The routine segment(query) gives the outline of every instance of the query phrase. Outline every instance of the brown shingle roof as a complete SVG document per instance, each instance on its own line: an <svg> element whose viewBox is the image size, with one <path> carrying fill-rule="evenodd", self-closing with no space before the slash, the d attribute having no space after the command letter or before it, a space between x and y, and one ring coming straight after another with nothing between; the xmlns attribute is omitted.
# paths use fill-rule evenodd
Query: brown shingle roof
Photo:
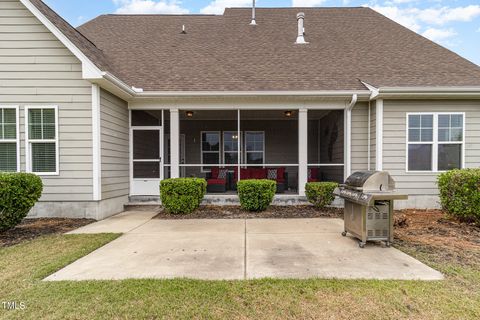
<svg viewBox="0 0 480 320"><path fill-rule="evenodd" d="M98 17L78 28L81 33L75 33L69 25L55 14L46 12L61 30L101 68L110 71L129 85L149 91L242 91L285 90L365 90L359 79L378 87L401 86L480 86L480 68L467 60L405 28L368 8L307 8L257 9L257 27L249 26L251 11L246 8L225 9L225 15L106 15ZM305 25L307 45L294 45L297 29L296 14L301 11L306 13ZM182 25L186 26L187 34L181 34ZM38 4L41 0L32 0Z"/></svg>

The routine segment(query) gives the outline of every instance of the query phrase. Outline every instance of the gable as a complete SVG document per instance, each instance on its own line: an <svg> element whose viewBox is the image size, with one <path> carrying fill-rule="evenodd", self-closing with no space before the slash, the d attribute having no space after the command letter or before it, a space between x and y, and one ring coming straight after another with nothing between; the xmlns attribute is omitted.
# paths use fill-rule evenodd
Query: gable
<svg viewBox="0 0 480 320"><path fill-rule="evenodd" d="M90 55L98 60L99 66L102 61L102 53L87 39L40 0L9 0L1 2L0 7L3 22L1 24L20 27L17 29L13 28L7 29L7 32L15 33L15 31L21 31L30 32L34 35L40 33L45 33L39 26L43 25L66 48L82 62L82 72L84 78L99 79L102 75L100 70L87 55ZM39 35L39 38L35 38L30 41L42 40ZM49 44L46 41L47 49ZM15 38L15 35L10 36Z"/></svg>
<svg viewBox="0 0 480 320"><path fill-rule="evenodd" d="M10 1L2 1L0 4L0 41L1 45L0 50L0 54L4 63L14 64L27 63L56 63L63 62L81 66L81 62L76 56L26 8L19 0L12 0ZM12 64L11 69L16 68ZM36 69L42 69L38 65ZM21 70L11 70L15 72ZM66 68L58 68L63 70Z"/></svg>

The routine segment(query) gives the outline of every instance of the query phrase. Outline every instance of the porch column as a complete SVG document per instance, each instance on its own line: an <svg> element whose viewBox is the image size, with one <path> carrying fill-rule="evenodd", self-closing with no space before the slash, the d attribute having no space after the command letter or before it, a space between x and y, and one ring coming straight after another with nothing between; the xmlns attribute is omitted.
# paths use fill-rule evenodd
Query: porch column
<svg viewBox="0 0 480 320"><path fill-rule="evenodd" d="M180 132L179 109L170 109L170 151L171 157L170 161L171 165L171 178L180 178L180 166L179 168L180 160L180 146L179 148L180 140Z"/></svg>
<svg viewBox="0 0 480 320"><path fill-rule="evenodd" d="M298 173L299 191L299 196L305 196L305 185L308 181L308 109L300 109L298 117L298 126L299 132L298 136L299 140L298 145L299 145L298 152L299 169Z"/></svg>

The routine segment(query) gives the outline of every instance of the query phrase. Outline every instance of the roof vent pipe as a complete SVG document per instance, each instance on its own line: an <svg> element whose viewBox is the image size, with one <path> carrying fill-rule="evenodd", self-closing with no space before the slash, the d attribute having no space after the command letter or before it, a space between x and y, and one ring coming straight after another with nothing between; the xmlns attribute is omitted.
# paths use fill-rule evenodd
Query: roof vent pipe
<svg viewBox="0 0 480 320"><path fill-rule="evenodd" d="M296 41L296 44L306 44L309 43L305 41L304 35L305 31L304 26L305 13L301 12L297 14L298 29L298 33Z"/></svg>
<svg viewBox="0 0 480 320"><path fill-rule="evenodd" d="M256 25L256 0L253 0L252 11L252 19L250 25Z"/></svg>

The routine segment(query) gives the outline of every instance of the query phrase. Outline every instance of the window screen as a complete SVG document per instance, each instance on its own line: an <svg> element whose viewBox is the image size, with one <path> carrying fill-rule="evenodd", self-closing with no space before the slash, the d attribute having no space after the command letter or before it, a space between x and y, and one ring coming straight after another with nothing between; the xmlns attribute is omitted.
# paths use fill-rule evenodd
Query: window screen
<svg viewBox="0 0 480 320"><path fill-rule="evenodd" d="M245 146L246 164L264 164L264 132L245 132L245 142L246 148Z"/></svg>
<svg viewBox="0 0 480 320"><path fill-rule="evenodd" d="M224 132L223 135L223 139L224 163L227 164L237 164L238 162L238 143L240 138L238 134L238 132Z"/></svg>
<svg viewBox="0 0 480 320"><path fill-rule="evenodd" d="M56 140L57 136L56 127L56 108L36 108L34 109L28 109L28 134L30 153L30 168L32 172L39 173L57 173L57 144Z"/></svg>
<svg viewBox="0 0 480 320"><path fill-rule="evenodd" d="M17 143L18 145L17 136L17 114L16 116L17 110L16 108L0 108L0 171L14 172L18 170L17 165Z"/></svg>
<svg viewBox="0 0 480 320"><path fill-rule="evenodd" d="M202 157L202 164L220 164L220 132L202 132L201 136L202 146L202 151L201 149ZM205 166L201 169L205 171L212 169L211 166Z"/></svg>

